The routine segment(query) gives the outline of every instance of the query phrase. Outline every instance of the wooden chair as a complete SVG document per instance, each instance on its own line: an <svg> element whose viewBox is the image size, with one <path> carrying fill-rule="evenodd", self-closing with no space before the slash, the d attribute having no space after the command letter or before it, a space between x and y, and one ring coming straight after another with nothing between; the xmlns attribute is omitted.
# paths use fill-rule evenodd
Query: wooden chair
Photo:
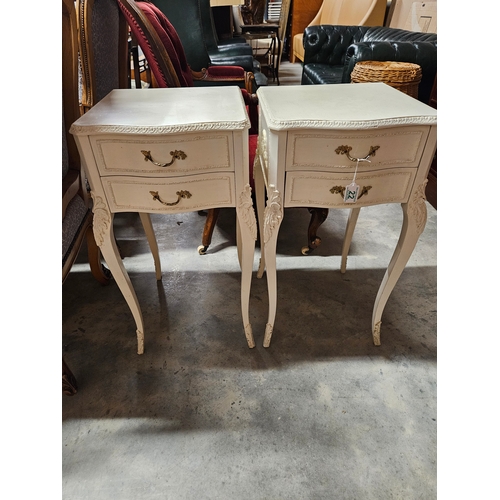
<svg viewBox="0 0 500 500"><path fill-rule="evenodd" d="M222 66L205 68L200 72L192 70L188 64L181 41L177 34L176 30L166 17L152 2L128 0L116 0L141 48L147 59L156 84L159 88L178 87L188 87L198 85L216 85L233 84L242 78L245 84L242 94L249 111L249 115L252 126L249 132L249 157L250 179L253 179L252 171L257 143L257 98L247 91L252 88L251 79L253 75L239 68ZM209 209L202 237L202 244L198 248L199 255L204 255L208 250L217 219L219 209Z"/></svg>
<svg viewBox="0 0 500 500"><path fill-rule="evenodd" d="M91 209L91 200L87 191L85 179L81 169L79 154L73 137L69 132L69 127L80 115L78 84L78 75L79 69L77 27L74 0L62 0L62 161L63 178L62 183L62 284L65 281L77 257L83 243L86 239L90 267L92 274L101 284L105 285L109 283L109 272L101 264L100 253L94 238L92 229L93 217ZM74 395L77 391L77 385L75 377L63 359L62 366L62 372L63 392L68 395Z"/></svg>
<svg viewBox="0 0 500 500"><path fill-rule="evenodd" d="M383 26L387 2L386 0L323 0L321 7L309 26L322 25ZM293 38L293 54L291 62L295 62L297 58L301 61L304 61L303 33L298 33Z"/></svg>

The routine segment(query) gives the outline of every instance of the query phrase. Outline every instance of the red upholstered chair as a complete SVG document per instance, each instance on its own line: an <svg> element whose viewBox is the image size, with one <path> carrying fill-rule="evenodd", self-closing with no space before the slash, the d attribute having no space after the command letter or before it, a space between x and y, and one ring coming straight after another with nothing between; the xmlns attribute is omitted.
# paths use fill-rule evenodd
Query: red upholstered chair
<svg viewBox="0 0 500 500"><path fill-rule="evenodd" d="M153 4L146 1L116 0L141 48L149 64L153 78L153 86L161 88L202 86L211 85L239 85L242 89L242 94L248 110L251 127L249 131L249 158L250 178L253 183L253 165L257 144L258 124L257 97L251 94L253 74L245 71L241 67L233 66L220 66L204 68L199 72L194 71L189 67L182 44L175 29L163 13ZM209 210L202 237L202 245L197 249L201 255L205 254L210 244L219 211L217 208Z"/></svg>

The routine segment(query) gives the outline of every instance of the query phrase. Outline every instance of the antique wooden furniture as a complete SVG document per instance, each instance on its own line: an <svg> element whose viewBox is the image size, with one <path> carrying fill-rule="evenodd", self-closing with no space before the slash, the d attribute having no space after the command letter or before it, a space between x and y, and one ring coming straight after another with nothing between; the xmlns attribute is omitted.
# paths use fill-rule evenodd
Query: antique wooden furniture
<svg viewBox="0 0 500 500"><path fill-rule="evenodd" d="M383 83L362 83L350 85L338 85L271 87L259 90L259 142L254 175L262 254L258 277L266 270L269 298L269 313L263 346L269 346L273 330L277 304L276 249L279 228L287 207L351 208L342 250L341 273L345 273L348 252L360 208L385 203L401 203L404 219L399 241L384 277L375 301L372 320L372 332L375 345L380 345L381 316L386 303L414 248L417 241L425 226L427 215L425 192L428 171L436 149L436 111L427 105ZM264 210L264 185L267 190L267 205Z"/></svg>
<svg viewBox="0 0 500 500"><path fill-rule="evenodd" d="M309 26L326 25L347 25L370 26L383 26L387 0L324 0L319 10ZM293 39L293 54L292 63L297 59L304 61L303 31L295 35Z"/></svg>
<svg viewBox="0 0 500 500"><path fill-rule="evenodd" d="M150 89L142 91L131 89L115 89L71 126L90 183L94 214L94 234L103 256L135 319L139 355L144 352L144 322L137 297L119 254L113 234L114 213L133 212L171 214L221 207L235 207L237 218L237 239L238 255L242 271L241 286L241 305L245 335L250 348L254 345L248 310L253 256L257 229L249 182L248 159L248 134L249 122L240 88L227 87Z"/></svg>

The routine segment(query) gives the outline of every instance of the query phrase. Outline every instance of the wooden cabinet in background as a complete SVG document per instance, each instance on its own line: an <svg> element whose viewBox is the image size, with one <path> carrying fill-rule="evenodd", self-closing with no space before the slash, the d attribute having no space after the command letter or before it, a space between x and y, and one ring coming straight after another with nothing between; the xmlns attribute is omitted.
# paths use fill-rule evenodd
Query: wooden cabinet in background
<svg viewBox="0 0 500 500"><path fill-rule="evenodd" d="M289 36L290 44L291 45L293 38L296 34L302 33L313 19L321 7L322 0L293 0L291 6L291 14L290 18L291 22L291 28ZM289 60L292 61L293 51L289 50Z"/></svg>

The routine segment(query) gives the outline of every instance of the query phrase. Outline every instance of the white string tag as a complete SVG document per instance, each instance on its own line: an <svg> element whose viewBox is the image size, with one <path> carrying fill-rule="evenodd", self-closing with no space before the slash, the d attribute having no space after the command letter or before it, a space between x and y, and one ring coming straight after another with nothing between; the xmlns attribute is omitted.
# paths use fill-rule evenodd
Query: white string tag
<svg viewBox="0 0 500 500"><path fill-rule="evenodd" d="M351 183L345 187L344 202L347 203L355 203L358 198L359 188L360 186L355 182L358 168L359 162L362 161L370 162L370 160L362 158L363 159L357 159L357 161L353 179Z"/></svg>

